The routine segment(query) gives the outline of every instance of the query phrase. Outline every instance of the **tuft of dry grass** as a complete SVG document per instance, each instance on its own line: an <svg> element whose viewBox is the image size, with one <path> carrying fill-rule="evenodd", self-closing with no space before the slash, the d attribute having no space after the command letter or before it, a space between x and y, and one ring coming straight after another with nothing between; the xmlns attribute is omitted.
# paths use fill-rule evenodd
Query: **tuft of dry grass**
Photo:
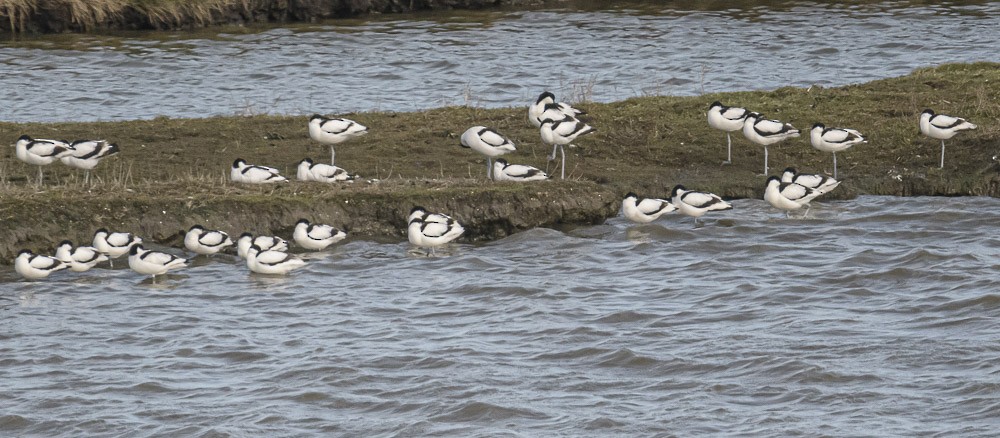
<svg viewBox="0 0 1000 438"><path fill-rule="evenodd" d="M142 16L150 28L161 29L177 28L193 26L204 26L214 23L213 17L222 15L229 12L249 16L254 4L254 0L44 0L0 0L0 17L6 17L9 22L11 31L15 33L27 31L27 19L33 15L52 17L55 21L66 20L71 29L86 31L102 28L115 27L110 24L122 22L126 17Z"/></svg>

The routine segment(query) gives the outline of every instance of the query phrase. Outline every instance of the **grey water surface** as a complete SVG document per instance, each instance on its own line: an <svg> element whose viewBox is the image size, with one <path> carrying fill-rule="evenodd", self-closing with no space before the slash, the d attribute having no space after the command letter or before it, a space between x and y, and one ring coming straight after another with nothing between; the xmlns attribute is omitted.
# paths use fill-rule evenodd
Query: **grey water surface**
<svg viewBox="0 0 1000 438"><path fill-rule="evenodd" d="M862 197L851 201L817 202L807 219L787 218L759 200L734 200L735 210L710 215L701 229L681 215L638 227L618 217L600 226L564 230L536 229L486 244L456 244L431 258L411 251L408 244L354 241L310 256L307 268L285 278L252 275L232 256L220 255L152 284L126 269L100 269L81 274L61 272L42 282L18 281L9 266L0 273L0 436L546 436L996 436L1000 418L1000 200L992 198Z"/></svg>
<svg viewBox="0 0 1000 438"><path fill-rule="evenodd" d="M626 1L591 3L605 9L554 9L482 12L457 11L278 27L167 33L56 35L0 41L0 121L92 121L244 114L301 114L370 111L410 111L452 105L492 107L526 106L543 90L553 90L562 101L613 101L642 95L694 95L707 92L772 89L784 86L833 86L903 75L917 68L953 62L998 61L1000 2L965 1L953 2L692 2Z"/></svg>

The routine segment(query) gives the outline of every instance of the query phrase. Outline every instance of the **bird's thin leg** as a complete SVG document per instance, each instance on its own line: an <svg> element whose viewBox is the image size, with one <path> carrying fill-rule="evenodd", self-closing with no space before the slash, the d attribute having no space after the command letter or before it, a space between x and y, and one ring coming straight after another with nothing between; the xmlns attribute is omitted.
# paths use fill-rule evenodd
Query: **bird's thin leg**
<svg viewBox="0 0 1000 438"><path fill-rule="evenodd" d="M764 166L764 175L768 175L768 151L767 146L764 146L765 155Z"/></svg>
<svg viewBox="0 0 1000 438"><path fill-rule="evenodd" d="M557 150L559 146L558 144L553 144L553 149L552 154L548 157L548 161L552 161L555 160L556 156Z"/></svg>
<svg viewBox="0 0 1000 438"><path fill-rule="evenodd" d="M559 149L561 154L562 162L561 175L561 179L565 179L565 152L564 147L560 145Z"/></svg>
<svg viewBox="0 0 1000 438"><path fill-rule="evenodd" d="M727 160L722 164L730 164L732 163L731 156L731 136L729 132L726 133L727 137Z"/></svg>
<svg viewBox="0 0 1000 438"><path fill-rule="evenodd" d="M38 188L41 188L43 180L43 174L42 167L38 165L38 177L37 184Z"/></svg>
<svg viewBox="0 0 1000 438"><path fill-rule="evenodd" d="M488 179L494 179L494 175L492 175L492 165L491 160L488 156L487 159L487 175Z"/></svg>
<svg viewBox="0 0 1000 438"><path fill-rule="evenodd" d="M330 146L331 152L331 165L334 165L335 163L335 153L334 146L332 145Z"/></svg>
<svg viewBox="0 0 1000 438"><path fill-rule="evenodd" d="M87 186L89 182L89 170L85 170L85 177L84 186Z"/></svg>
<svg viewBox="0 0 1000 438"><path fill-rule="evenodd" d="M945 145L944 140L941 140L941 151L940 168L943 169L944 165L944 164Z"/></svg>
<svg viewBox="0 0 1000 438"><path fill-rule="evenodd" d="M833 158L834 176L833 174L834 179L837 179L837 163L836 154L837 153L833 152Z"/></svg>

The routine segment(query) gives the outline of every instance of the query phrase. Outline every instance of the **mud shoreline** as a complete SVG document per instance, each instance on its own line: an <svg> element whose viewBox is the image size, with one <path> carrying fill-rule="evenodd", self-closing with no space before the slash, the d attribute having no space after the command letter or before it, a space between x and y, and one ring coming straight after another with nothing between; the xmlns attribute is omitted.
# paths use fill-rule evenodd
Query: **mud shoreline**
<svg viewBox="0 0 1000 438"><path fill-rule="evenodd" d="M290 177L301 158L326 159L330 150L309 140L306 127L309 115L273 116L269 115L79 123L0 123L0 137L12 144L21 134L57 139L102 138L118 143L123 152L99 165L92 173L93 184L83 187L82 174L57 163L45 168L46 182L40 190L33 187L37 169L17 160L12 146L0 154L0 263L8 263L22 247L48 253L64 238L86 243L98 227L134 232L157 243L180 246L179 234L196 223L230 232L276 233L286 235L299 217L346 228L354 237L403 241L405 215L415 204L451 214L466 226L465 242L496 239L529 228L598 223L617 214L621 198L630 190L644 197L667 197L676 183L732 198L761 198L766 177L762 174L763 150L734 134L732 165L725 165L725 135L708 127L704 112L713 100L757 110L806 130L816 120L859 129L870 141L838 154L841 187L822 199L849 199L863 194L906 196L1000 196L1000 86L1000 63L974 63L920 69L907 76L842 87L725 93L691 97L640 97L612 103L580 103L598 132L577 141L579 147L567 149L567 179L527 183L494 183L485 179L485 157L458 146L460 133L474 124L494 127L517 144L517 151L504 157L513 162L559 171L545 158L551 149L541 143L537 129L527 123L525 108L449 107L410 113L372 113L340 114L369 126L371 134L337 146L337 164L362 178L353 184L291 183L275 187L242 186L228 181L229 167L236 157L278 168ZM810 173L832 173L831 156L810 147L807 134L770 147L772 175L790 165ZM924 107L969 118L980 127L947 141L945 169L938 169L940 142L918 134L917 119Z"/></svg>

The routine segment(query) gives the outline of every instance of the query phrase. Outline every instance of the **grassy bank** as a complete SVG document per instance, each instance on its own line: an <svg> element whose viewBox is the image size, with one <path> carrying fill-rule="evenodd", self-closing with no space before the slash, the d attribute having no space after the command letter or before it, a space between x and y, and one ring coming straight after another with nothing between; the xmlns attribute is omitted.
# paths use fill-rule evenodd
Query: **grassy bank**
<svg viewBox="0 0 1000 438"><path fill-rule="evenodd" d="M279 0L0 0L0 32L30 32L35 33L121 29L157 30L190 28L226 24L309 22L325 19L350 17L362 14L411 12L423 10L460 8L469 9L504 6L523 6L558 2L554 0L301 0L297 1Z"/></svg>
<svg viewBox="0 0 1000 438"><path fill-rule="evenodd" d="M814 122L859 129L870 141L838 155L840 177L846 181L831 197L847 198L861 194L908 195L1000 195L1000 64L981 63L921 69L908 76L837 88L785 88L772 91L727 93L694 97L645 97L607 104L584 104L598 132L579 141L580 148L568 149L567 181L523 185L486 182L484 158L458 146L461 131L478 123L494 127L517 143L518 151L506 158L513 162L545 167L548 149L541 144L538 131L527 123L525 108L489 109L454 107L411 113L364 113L345 115L369 126L372 134L337 147L338 164L368 181L330 186L294 182L280 188L235 186L227 181L229 165L237 157L279 168L293 176L296 162L306 156L325 161L329 151L307 139L307 116L267 116L87 123L27 124L0 123L0 137L12 142L23 133L42 138L105 138L118 143L124 152L100 165L93 173L101 183L81 189L79 174L59 164L46 167L47 184L41 192L30 187L37 169L15 160L12 147L6 148L0 168L0 217L3 221L0 260L8 260L19 247L50 248L64 236L80 240L101 225L131 230L170 244L187 227L198 222L232 231L281 232L302 215L349 228L356 235L402 238L403 215L415 203L449 211L469 223L468 239L490 239L533 226L597 222L616 212L618 197L631 190L645 196L666 196L677 182L732 198L762 197L762 149L734 134L733 165L720 165L725 156L725 135L708 127L704 113L712 100L752 108L806 130ZM939 142L919 135L917 117L924 108L965 116L981 127L948 140L946 168L937 169ZM776 172L789 165L811 172L832 172L831 155L811 149L806 136L770 147L770 165Z"/></svg>

